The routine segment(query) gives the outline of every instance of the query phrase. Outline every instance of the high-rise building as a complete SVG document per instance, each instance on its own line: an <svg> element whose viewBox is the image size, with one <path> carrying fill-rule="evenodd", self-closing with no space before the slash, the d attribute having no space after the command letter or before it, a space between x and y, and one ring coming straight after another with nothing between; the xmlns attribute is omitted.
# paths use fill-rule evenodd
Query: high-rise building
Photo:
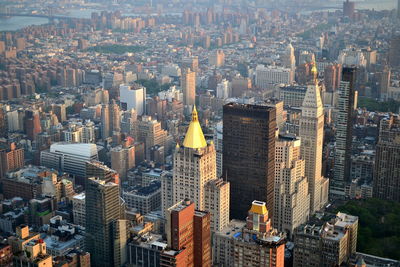
<svg viewBox="0 0 400 267"><path fill-rule="evenodd" d="M3 178L8 171L13 171L15 170L23 167L25 163L24 160L24 149L22 148L17 148L15 143L11 143L7 148L0 148L0 178Z"/></svg>
<svg viewBox="0 0 400 267"><path fill-rule="evenodd" d="M209 65L217 67L220 67L224 65L225 61L225 55L223 51L221 50L216 50L215 53L211 53L208 60L209 61Z"/></svg>
<svg viewBox="0 0 400 267"><path fill-rule="evenodd" d="M79 225L85 227L86 223L86 210L85 197L85 193L81 193L74 196L73 196L72 200L73 222L74 224Z"/></svg>
<svg viewBox="0 0 400 267"><path fill-rule="evenodd" d="M264 65L258 65L256 68L256 72L255 85L260 88L265 89L272 89L275 85L280 84L292 84L294 80L294 71L293 69L275 66L269 66L265 67Z"/></svg>
<svg viewBox="0 0 400 267"><path fill-rule="evenodd" d="M163 129L160 122L156 120L149 116L142 116L141 120L137 124L137 140L144 143L145 147L145 153L146 159L150 159L150 152L152 147L156 145L165 146L167 137L167 131Z"/></svg>
<svg viewBox="0 0 400 267"><path fill-rule="evenodd" d="M168 252L161 255L161 266L192 266L196 267L207 266L211 266L211 243L210 220L210 213L202 211L195 210L195 204L188 199L181 201L168 209L168 213L166 230L168 245L175 253ZM175 264L171 264L171 261L175 262Z"/></svg>
<svg viewBox="0 0 400 267"><path fill-rule="evenodd" d="M282 57L282 62L284 66L285 67L294 70L296 66L296 61L294 53L294 49L291 43L289 43L286 48L284 53Z"/></svg>
<svg viewBox="0 0 400 267"><path fill-rule="evenodd" d="M110 130L111 134L118 133L120 133L121 129L121 112L119 107L115 100L112 100L112 102L109 107L110 115L109 114L110 124Z"/></svg>
<svg viewBox="0 0 400 267"><path fill-rule="evenodd" d="M340 84L338 104L338 108L336 126L336 144L334 158L334 173L333 178L331 181L329 193L331 198L344 198L345 196L346 186L350 181L351 147L352 149L352 137L353 121L355 113L355 109L357 108L357 92L355 91L356 73L356 68L343 67L342 80Z"/></svg>
<svg viewBox="0 0 400 267"><path fill-rule="evenodd" d="M275 144L276 114L275 109L264 105L254 105L234 103L230 103L223 106L223 172L222 176L227 178L230 183L230 212L232 218L245 218L248 210L248 204L255 199L266 201L268 210L272 213L273 209L274 194Z"/></svg>
<svg viewBox="0 0 400 267"><path fill-rule="evenodd" d="M271 227L271 222L265 202L257 201L253 201L247 217L246 222L236 220L232 220L228 226L213 235L213 261L216 266L221 266L225 267L232 266L245 266L254 267L259 266L282 267L284 266L285 243L286 235Z"/></svg>
<svg viewBox="0 0 400 267"><path fill-rule="evenodd" d="M110 115L109 108L108 104L103 104L101 110L101 133L102 139L105 139L111 136L110 125Z"/></svg>
<svg viewBox="0 0 400 267"><path fill-rule="evenodd" d="M176 203L181 199L187 198L195 201L196 209L203 210L207 210L211 212L211 229L214 231L223 227L229 222L229 183L217 179L216 172L216 151L213 143L207 143L203 134L198 118L196 108L194 108L192 114L192 120L187 131L182 146L177 145L174 154L173 187L173 202Z"/></svg>
<svg viewBox="0 0 400 267"><path fill-rule="evenodd" d="M307 91L302 106L302 114L300 120L299 134L301 139L301 155L305 162L305 174L308 180L310 196L310 213L311 215L322 208L323 205L327 203L328 199L328 180L322 177L322 157L324 128L324 112L317 77L317 70L315 64L314 65L312 71L314 75L314 84L307 85Z"/></svg>
<svg viewBox="0 0 400 267"><path fill-rule="evenodd" d="M282 232L285 232L290 237L298 226L307 222L309 216L310 196L308 186L308 181L305 175L305 162L301 157L301 140L296 137L288 135L280 135L276 143L276 148L275 155L276 159L275 166L275 192L273 226Z"/></svg>
<svg viewBox="0 0 400 267"><path fill-rule="evenodd" d="M196 56L191 56L189 57L184 57L182 60L182 69L185 69L190 68L192 71L197 72L199 67L198 57Z"/></svg>
<svg viewBox="0 0 400 267"><path fill-rule="evenodd" d="M331 64L327 66L326 65L324 72L324 82L326 89L327 92L335 92L339 87L339 86L341 79L341 65L339 64Z"/></svg>
<svg viewBox="0 0 400 267"><path fill-rule="evenodd" d="M122 145L117 146L112 148L111 151L111 168L118 172L119 176L122 181L126 181L127 177L127 172L131 169L135 167L135 148L133 144L129 140L125 140Z"/></svg>
<svg viewBox="0 0 400 267"><path fill-rule="evenodd" d="M382 119L380 123L379 138L376 148L373 195L378 198L391 200L400 202L400 183L399 185L400 176L400 120L399 116L392 116L389 118Z"/></svg>
<svg viewBox="0 0 400 267"><path fill-rule="evenodd" d="M391 67L399 67L400 65L400 55L398 52L400 49L400 34L397 34L391 38L389 50L388 59L389 63ZM400 14L400 11L397 12Z"/></svg>
<svg viewBox="0 0 400 267"><path fill-rule="evenodd" d="M128 110L135 109L136 113L140 116L144 114L145 114L146 110L145 111L146 95L146 88L140 85L136 84L132 85L120 85L119 89L120 93L120 98L121 106L123 110Z"/></svg>
<svg viewBox="0 0 400 267"><path fill-rule="evenodd" d="M125 221L120 221L122 213L121 203L119 189L119 185L93 177L88 179L86 187L86 194L85 198L86 204L86 249L91 255L91 264L95 266L120 266L124 263L121 254L121 247L123 247L123 236L127 234L127 229L121 229L121 224Z"/></svg>
<svg viewBox="0 0 400 267"><path fill-rule="evenodd" d="M221 177L223 173L222 174L222 169L223 159L222 161L223 155L223 125L222 121L220 121L214 126L213 135L213 141L215 146L216 152L216 163L217 173L217 177Z"/></svg>
<svg viewBox="0 0 400 267"><path fill-rule="evenodd" d="M343 16L352 19L354 18L355 7L355 3L348 0L344 1L346 2L343 2Z"/></svg>
<svg viewBox="0 0 400 267"><path fill-rule="evenodd" d="M110 181L114 183L119 184L119 175L116 170L114 170L110 168L106 165L96 160L90 160L85 163L86 165L86 178L95 177L99 178L101 180L108 181L106 182Z"/></svg>
<svg viewBox="0 0 400 267"><path fill-rule="evenodd" d="M184 105L191 106L195 105L196 76L196 72L193 71L189 69L187 69L183 71L181 85L183 92L183 101Z"/></svg>
<svg viewBox="0 0 400 267"><path fill-rule="evenodd" d="M358 217L339 212L332 220L318 224L306 224L297 228L294 237L295 246L294 248L293 267L308 266L313 266L317 267L322 266L340 266L343 264L347 265L347 263L351 256L356 252L358 221Z"/></svg>
<svg viewBox="0 0 400 267"><path fill-rule="evenodd" d="M42 131L40 121L39 111L26 110L25 112L24 123L24 128L27 135L27 138L32 141L36 140L37 135Z"/></svg>
<svg viewBox="0 0 400 267"><path fill-rule="evenodd" d="M80 143L76 144L60 143L55 143L51 145L49 150L43 151L41 153L40 159L41 165L68 173L80 177L86 177L86 162L93 160L98 160L98 156L97 147L95 144L88 144Z"/></svg>

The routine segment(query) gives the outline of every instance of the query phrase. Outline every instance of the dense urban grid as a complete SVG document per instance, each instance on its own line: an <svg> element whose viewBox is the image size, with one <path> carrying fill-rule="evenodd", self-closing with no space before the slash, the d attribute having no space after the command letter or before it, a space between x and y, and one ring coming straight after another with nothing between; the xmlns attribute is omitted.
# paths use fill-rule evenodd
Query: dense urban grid
<svg viewBox="0 0 400 267"><path fill-rule="evenodd" d="M400 0L331 1L315 0L139 0L0 0L0 266L64 267L161 266L333 267L400 266L400 56Z"/></svg>

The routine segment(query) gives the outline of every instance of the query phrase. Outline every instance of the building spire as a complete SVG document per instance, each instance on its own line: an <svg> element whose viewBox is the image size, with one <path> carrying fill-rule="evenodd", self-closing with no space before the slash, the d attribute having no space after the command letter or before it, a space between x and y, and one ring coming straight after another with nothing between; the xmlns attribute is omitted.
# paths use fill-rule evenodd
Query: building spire
<svg viewBox="0 0 400 267"><path fill-rule="evenodd" d="M311 71L312 76L313 74L313 80L314 84L317 84L318 82L318 71L317 66L315 61L311 64L313 65Z"/></svg>
<svg viewBox="0 0 400 267"><path fill-rule="evenodd" d="M183 146L189 148L197 149L198 148L202 148L207 146L207 144L198 119L198 115L195 105L193 108L192 115L192 119L190 123L183 142Z"/></svg>

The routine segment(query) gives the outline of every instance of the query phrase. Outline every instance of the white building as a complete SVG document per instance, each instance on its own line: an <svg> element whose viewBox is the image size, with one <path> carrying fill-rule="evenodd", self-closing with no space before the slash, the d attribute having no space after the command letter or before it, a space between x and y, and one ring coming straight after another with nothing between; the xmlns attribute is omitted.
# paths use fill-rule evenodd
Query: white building
<svg viewBox="0 0 400 267"><path fill-rule="evenodd" d="M363 52L359 49L351 48L347 48L343 50L339 54L338 58L338 62L343 65L351 66L354 65L360 67L366 67L367 65L367 61L365 57Z"/></svg>
<svg viewBox="0 0 400 267"><path fill-rule="evenodd" d="M310 195L308 191L308 181L306 176L305 178L305 162L300 156L301 143L300 139L294 136L288 135L282 135L276 140L275 157L275 170L274 203L273 224L280 232L286 232L288 236L291 236L296 228L300 225L307 222L309 215L310 199Z"/></svg>
<svg viewBox="0 0 400 267"><path fill-rule="evenodd" d="M228 80L224 79L217 85L216 92L217 90L216 96L217 94L217 98L224 99L231 97L232 93L232 89L231 84Z"/></svg>
<svg viewBox="0 0 400 267"><path fill-rule="evenodd" d="M125 85L121 84L119 88L120 92L120 100L121 104L124 109L129 110L133 108L136 111L139 116L143 115L145 112L146 90L146 88L142 86L136 84L134 85Z"/></svg>
<svg viewBox="0 0 400 267"><path fill-rule="evenodd" d="M213 133L213 139L216 151L216 161L217 173L217 177L221 177L223 175L222 173L223 153L223 125L222 120L215 125Z"/></svg>
<svg viewBox="0 0 400 267"><path fill-rule="evenodd" d="M164 91L160 91L158 94L161 100L167 100L168 102L172 102L172 99L174 99L178 101L183 101L183 95L182 90L177 89L177 87L175 86L171 86L168 90Z"/></svg>
<svg viewBox="0 0 400 267"><path fill-rule="evenodd" d="M86 177L86 161L98 160L98 153L96 144L75 143L77 144L61 143L55 143L51 145L49 150L43 151L41 153L41 157L40 159L41 165L68 173L72 175L76 175L80 177Z"/></svg>
<svg viewBox="0 0 400 267"><path fill-rule="evenodd" d="M263 89L272 89L275 85L280 84L292 84L294 80L294 70L287 68L275 66L269 66L259 65L256 67L255 82L256 86Z"/></svg>
<svg viewBox="0 0 400 267"><path fill-rule="evenodd" d="M85 227L86 223L85 213L86 215L85 193L81 193L76 195L72 197L73 213L73 223L77 225L81 225L81 226Z"/></svg>

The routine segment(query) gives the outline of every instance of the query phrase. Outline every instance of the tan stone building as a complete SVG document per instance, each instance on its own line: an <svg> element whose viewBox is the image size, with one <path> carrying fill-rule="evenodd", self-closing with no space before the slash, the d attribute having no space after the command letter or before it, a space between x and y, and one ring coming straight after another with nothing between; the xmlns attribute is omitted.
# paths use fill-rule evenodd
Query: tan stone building
<svg viewBox="0 0 400 267"><path fill-rule="evenodd" d="M328 191L329 181L322 176L322 154L323 146L324 124L324 114L321 96L317 78L317 71L315 67L311 70L314 74L314 84L308 85L305 97L302 106L302 114L300 120L300 126L299 130L301 141L301 155L305 162L305 174L309 182L310 202L310 213L311 215L322 208L328 202Z"/></svg>
<svg viewBox="0 0 400 267"><path fill-rule="evenodd" d="M182 146L177 145L174 155L174 166L172 187L173 195L173 202L176 203L183 199L187 198L194 201L198 210L208 210L211 214L211 228L213 231L224 227L229 221L229 183L217 179L216 170L216 152L213 142L207 143L204 137L198 118L196 109L194 108L192 114L192 119L183 142Z"/></svg>
<svg viewBox="0 0 400 267"><path fill-rule="evenodd" d="M310 196L308 190L308 182L305 176L305 162L301 157L300 153L301 143L300 139L294 136L288 135L280 135L276 142L276 147L275 154L276 158L275 165L275 192L273 223L274 227L281 231L286 232L288 236L292 235L295 228L302 224L307 222L309 216Z"/></svg>

